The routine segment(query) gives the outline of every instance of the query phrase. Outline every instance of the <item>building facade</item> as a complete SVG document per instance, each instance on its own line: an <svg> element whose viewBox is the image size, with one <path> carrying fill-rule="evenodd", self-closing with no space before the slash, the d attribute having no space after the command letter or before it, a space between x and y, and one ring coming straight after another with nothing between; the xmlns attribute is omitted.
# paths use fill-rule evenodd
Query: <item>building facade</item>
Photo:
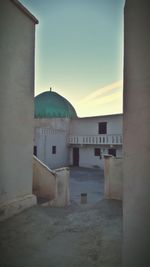
<svg viewBox="0 0 150 267"><path fill-rule="evenodd" d="M118 114L116 115L111 115L91 117L79 118L71 120L70 125L69 140L68 138L70 157L70 164L85 167L98 167L103 168L103 162L105 154L110 154L116 157L122 157L122 114Z"/></svg>
<svg viewBox="0 0 150 267"><path fill-rule="evenodd" d="M65 106L62 105L62 101L64 104L64 98L55 92L49 91L50 92L45 92L39 95L35 98L35 130L34 153L38 158L51 168L55 168L69 165L85 167L96 167L103 168L104 154L110 154L116 157L122 157L122 114L111 115L91 117L79 118L71 104L65 98ZM61 106L63 110L59 110ZM59 106L56 105L59 101Z"/></svg>

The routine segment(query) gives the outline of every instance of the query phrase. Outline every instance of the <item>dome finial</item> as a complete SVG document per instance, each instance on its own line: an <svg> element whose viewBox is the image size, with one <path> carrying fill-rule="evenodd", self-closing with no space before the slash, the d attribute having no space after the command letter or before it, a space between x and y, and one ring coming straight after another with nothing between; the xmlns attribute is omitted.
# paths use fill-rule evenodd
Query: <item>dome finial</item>
<svg viewBox="0 0 150 267"><path fill-rule="evenodd" d="M50 93L52 91L52 87L50 87Z"/></svg>

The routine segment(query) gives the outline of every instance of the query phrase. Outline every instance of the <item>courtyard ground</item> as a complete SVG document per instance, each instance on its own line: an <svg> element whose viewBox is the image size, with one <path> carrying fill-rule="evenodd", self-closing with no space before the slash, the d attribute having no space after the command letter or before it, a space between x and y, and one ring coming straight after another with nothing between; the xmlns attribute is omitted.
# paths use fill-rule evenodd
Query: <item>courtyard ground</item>
<svg viewBox="0 0 150 267"><path fill-rule="evenodd" d="M90 267L121 267L121 254L122 232L122 206L120 201L113 201L105 200L103 196L103 182L104 184L103 172L99 169L71 168L70 189L71 202L68 208L51 208L47 206L36 206L27 210L12 218L0 223L0 267L79 267L83 266ZM80 204L81 193L87 193L87 204Z"/></svg>

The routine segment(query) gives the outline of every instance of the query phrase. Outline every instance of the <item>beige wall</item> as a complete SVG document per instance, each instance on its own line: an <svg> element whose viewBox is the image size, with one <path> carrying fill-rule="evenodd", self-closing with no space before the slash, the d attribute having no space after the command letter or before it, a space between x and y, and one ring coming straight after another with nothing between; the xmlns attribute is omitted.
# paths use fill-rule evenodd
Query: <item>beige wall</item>
<svg viewBox="0 0 150 267"><path fill-rule="evenodd" d="M70 173L68 168L62 168L54 170L49 169L45 164L41 162L38 158L34 156L33 159L33 191L34 193L37 197L46 198L49 203L50 206L57 207L63 207L69 205L69 177Z"/></svg>
<svg viewBox="0 0 150 267"><path fill-rule="evenodd" d="M125 8L125 48L124 57L125 61L124 72L124 131L124 179L123 218L124 234L123 257L123 267L140 267L142 266L146 267L150 266L150 193L150 32L149 28L150 16L150 1L144 0L127 0Z"/></svg>
<svg viewBox="0 0 150 267"><path fill-rule="evenodd" d="M52 205L50 206L59 207L64 207L69 205L70 203L70 198L69 185L69 181L70 173L69 168L60 168L55 170L56 176L56 189L57 195L55 200L50 203Z"/></svg>
<svg viewBox="0 0 150 267"><path fill-rule="evenodd" d="M104 192L105 198L110 199L122 200L122 196L123 180L123 159L121 158L116 158L109 156L105 156L104 163Z"/></svg>
<svg viewBox="0 0 150 267"><path fill-rule="evenodd" d="M1 40L0 45L0 112L0 123L1 127L0 132L0 206L3 216L5 212L6 206L11 205L13 210L13 202L26 197L31 199L31 205L36 202L32 194L32 164L33 142L33 104L34 82L34 56L35 34L35 22L14 4L13 1L7 0L2 0L0 4L0 36ZM22 209L27 205L22 203ZM14 209L14 213L16 213L17 209Z"/></svg>
<svg viewBox="0 0 150 267"><path fill-rule="evenodd" d="M48 168L48 167L35 157L33 157L33 192L37 197L46 198L49 200L51 200L55 198L56 196L56 177L55 172L54 172Z"/></svg>

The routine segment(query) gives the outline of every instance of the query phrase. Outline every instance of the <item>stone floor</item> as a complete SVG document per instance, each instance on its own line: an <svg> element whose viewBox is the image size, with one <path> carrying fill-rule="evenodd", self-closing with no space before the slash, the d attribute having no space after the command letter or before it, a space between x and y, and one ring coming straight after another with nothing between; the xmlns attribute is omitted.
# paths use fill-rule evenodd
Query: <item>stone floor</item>
<svg viewBox="0 0 150 267"><path fill-rule="evenodd" d="M122 212L122 206L120 201L112 201L104 200L103 195L103 172L99 169L71 168L70 188L71 196L71 203L69 207L61 209L59 208L52 208L41 206L36 206L4 222L0 223L0 267L79 267L83 266L90 267L121 267ZM87 204L80 204L81 193L87 193Z"/></svg>
<svg viewBox="0 0 150 267"><path fill-rule="evenodd" d="M87 168L83 168L73 167L70 171L70 197L71 201L75 202L80 205L81 193L87 193L87 204L93 204L100 200L104 197L104 175L102 170L98 168L91 169Z"/></svg>

